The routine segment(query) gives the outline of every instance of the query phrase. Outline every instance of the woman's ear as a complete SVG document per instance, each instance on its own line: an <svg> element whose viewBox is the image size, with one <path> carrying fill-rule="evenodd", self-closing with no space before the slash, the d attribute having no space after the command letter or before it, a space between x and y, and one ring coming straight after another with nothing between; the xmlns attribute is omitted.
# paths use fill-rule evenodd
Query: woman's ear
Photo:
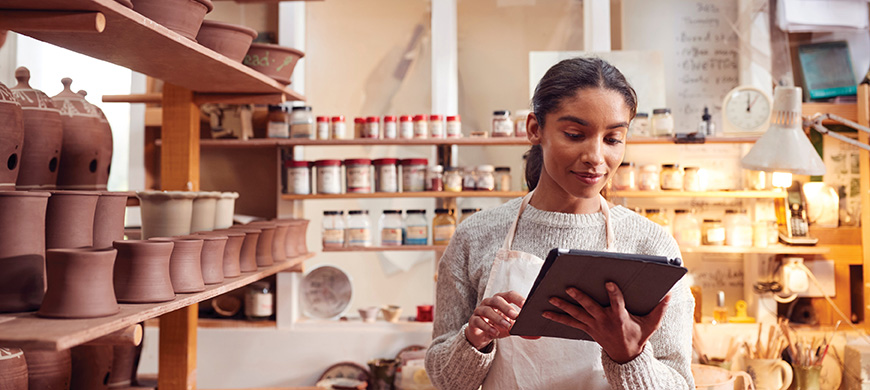
<svg viewBox="0 0 870 390"><path fill-rule="evenodd" d="M537 119L535 113L529 113L527 119L526 123L527 131L527 136L529 140L532 145L541 145L541 128Z"/></svg>

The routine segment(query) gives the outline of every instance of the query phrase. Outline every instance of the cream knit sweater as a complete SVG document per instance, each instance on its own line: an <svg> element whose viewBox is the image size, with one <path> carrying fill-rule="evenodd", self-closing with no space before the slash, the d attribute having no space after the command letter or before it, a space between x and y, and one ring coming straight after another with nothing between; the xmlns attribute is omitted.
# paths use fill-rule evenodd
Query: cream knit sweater
<svg viewBox="0 0 870 390"><path fill-rule="evenodd" d="M498 350L498 340L493 343L494 348L485 353L477 350L466 340L464 332L472 312L482 300L492 262L519 210L521 199L514 199L499 207L477 213L459 225L439 264L433 341L426 355L426 370L434 385L441 390L478 389L483 382ZM653 389L670 390L695 389L690 369L694 301L687 284L682 279L672 290L672 297L660 327L651 337L641 354L633 360L624 364L615 363L604 352L589 358L600 358L608 381L613 389ZM604 214L570 214L542 211L528 205L521 217L512 249L533 254L543 259L555 247L590 250L605 250ZM673 238L658 225L621 206L610 209L611 224L615 235L615 248L617 252L680 257L679 247ZM584 384L578 383L577 388L582 389Z"/></svg>

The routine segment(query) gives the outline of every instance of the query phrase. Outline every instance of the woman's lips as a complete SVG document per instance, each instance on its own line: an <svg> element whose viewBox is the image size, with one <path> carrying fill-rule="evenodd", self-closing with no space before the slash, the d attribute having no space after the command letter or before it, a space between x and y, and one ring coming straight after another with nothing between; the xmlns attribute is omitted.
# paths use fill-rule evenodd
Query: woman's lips
<svg viewBox="0 0 870 390"><path fill-rule="evenodd" d="M572 172L577 179L583 183L589 185L593 185L599 183L603 179L604 175L595 173L584 173Z"/></svg>

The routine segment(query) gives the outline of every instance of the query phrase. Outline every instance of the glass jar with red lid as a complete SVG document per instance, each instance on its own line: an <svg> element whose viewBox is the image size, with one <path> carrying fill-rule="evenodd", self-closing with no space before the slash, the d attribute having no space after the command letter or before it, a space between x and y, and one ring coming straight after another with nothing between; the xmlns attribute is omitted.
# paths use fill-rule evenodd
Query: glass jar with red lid
<svg viewBox="0 0 870 390"><path fill-rule="evenodd" d="M316 190L318 194L341 194L341 160L318 160L314 162L316 178Z"/></svg>
<svg viewBox="0 0 870 390"><path fill-rule="evenodd" d="M372 161L369 159L348 159L344 161L346 176L346 189L347 193L371 193L371 173Z"/></svg>
<svg viewBox="0 0 870 390"><path fill-rule="evenodd" d="M408 115L403 115L399 117L399 137L403 139L410 139L414 138L414 127L412 117Z"/></svg>
<svg viewBox="0 0 870 390"><path fill-rule="evenodd" d="M461 120L459 114L454 116L446 116L446 138L462 138Z"/></svg>
<svg viewBox="0 0 870 390"><path fill-rule="evenodd" d="M424 191L428 160L416 158L417 159L407 159L401 160L402 172L402 192L419 192Z"/></svg>
<svg viewBox="0 0 870 390"><path fill-rule="evenodd" d="M428 138L428 117L425 115L415 115L413 119L413 134L415 139L423 139Z"/></svg>
<svg viewBox="0 0 870 390"><path fill-rule="evenodd" d="M383 116L383 121L382 138L387 139L394 139L398 138L398 133L397 120L396 116Z"/></svg>
<svg viewBox="0 0 870 390"><path fill-rule="evenodd" d="M316 116L316 133L317 139L321 140L325 140L330 139L330 125L329 118L325 116Z"/></svg>
<svg viewBox="0 0 870 390"><path fill-rule="evenodd" d="M429 115L429 133L431 138L441 139L445 137L445 131L443 119L443 116L439 115Z"/></svg>

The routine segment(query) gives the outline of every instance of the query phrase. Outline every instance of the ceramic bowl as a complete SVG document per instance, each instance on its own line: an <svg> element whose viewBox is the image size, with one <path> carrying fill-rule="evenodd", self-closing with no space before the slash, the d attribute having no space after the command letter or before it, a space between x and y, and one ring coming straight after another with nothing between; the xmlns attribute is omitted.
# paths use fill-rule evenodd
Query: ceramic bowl
<svg viewBox="0 0 870 390"><path fill-rule="evenodd" d="M204 20L196 37L198 43L223 55L236 62L242 62L244 59L253 41L257 36L257 32L250 28L244 26L208 20Z"/></svg>
<svg viewBox="0 0 870 390"><path fill-rule="evenodd" d="M137 12L141 14L188 39L194 40L200 28L205 15L213 10L213 3L209 0L133 0L133 9Z"/></svg>
<svg viewBox="0 0 870 390"><path fill-rule="evenodd" d="M253 43L250 47L242 63L270 77L279 82L286 84L290 84L293 71L298 60L304 56L304 53L295 49L272 44Z"/></svg>

